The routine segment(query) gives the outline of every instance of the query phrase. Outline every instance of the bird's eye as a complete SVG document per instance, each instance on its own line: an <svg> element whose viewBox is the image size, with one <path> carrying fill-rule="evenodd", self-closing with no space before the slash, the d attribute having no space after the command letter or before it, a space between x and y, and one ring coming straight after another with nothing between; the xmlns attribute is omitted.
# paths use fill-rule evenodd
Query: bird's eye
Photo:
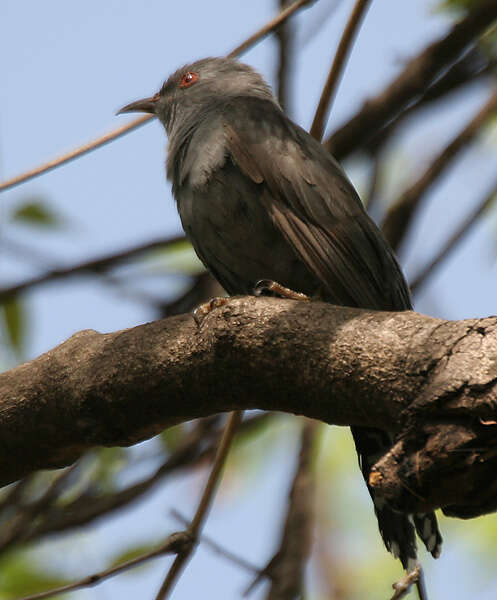
<svg viewBox="0 0 497 600"><path fill-rule="evenodd" d="M184 88L188 87L195 83L198 79L199 77L197 73L193 72L188 72L182 76L179 86L179 87Z"/></svg>

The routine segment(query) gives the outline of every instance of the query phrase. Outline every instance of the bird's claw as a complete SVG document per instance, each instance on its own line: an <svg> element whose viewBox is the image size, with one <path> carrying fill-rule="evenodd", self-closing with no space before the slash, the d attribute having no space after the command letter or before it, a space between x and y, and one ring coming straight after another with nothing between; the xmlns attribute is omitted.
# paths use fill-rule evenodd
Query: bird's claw
<svg viewBox="0 0 497 600"><path fill-rule="evenodd" d="M201 326L206 316L216 308L221 307L228 303L229 298L225 297L214 297L208 301L199 305L193 312L193 317L198 328Z"/></svg>
<svg viewBox="0 0 497 600"><path fill-rule="evenodd" d="M305 294L290 289L274 281L266 279L258 281L254 287L253 290L254 295L258 297L263 296L268 296L304 301L310 300L310 298Z"/></svg>

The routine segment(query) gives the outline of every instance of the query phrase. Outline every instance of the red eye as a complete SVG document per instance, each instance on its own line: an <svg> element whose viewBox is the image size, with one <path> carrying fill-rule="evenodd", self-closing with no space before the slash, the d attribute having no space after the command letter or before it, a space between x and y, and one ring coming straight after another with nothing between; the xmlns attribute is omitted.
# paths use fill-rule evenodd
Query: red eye
<svg viewBox="0 0 497 600"><path fill-rule="evenodd" d="M182 78L179 84L179 87L184 88L188 87L195 83L198 79L199 77L197 73L193 72L187 72Z"/></svg>

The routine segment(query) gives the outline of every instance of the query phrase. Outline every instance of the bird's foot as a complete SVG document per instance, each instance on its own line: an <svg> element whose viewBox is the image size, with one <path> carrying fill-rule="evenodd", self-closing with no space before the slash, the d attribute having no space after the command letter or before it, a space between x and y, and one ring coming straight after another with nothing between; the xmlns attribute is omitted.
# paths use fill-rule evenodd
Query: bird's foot
<svg viewBox="0 0 497 600"><path fill-rule="evenodd" d="M268 296L304 301L308 301L311 299L306 294L292 290L283 286L277 282L265 279L263 280L259 280L254 287L253 292L255 296Z"/></svg>
<svg viewBox="0 0 497 600"><path fill-rule="evenodd" d="M199 305L193 312L193 317L199 329L206 316L215 309L226 305L229 301L229 297L214 297L208 301Z"/></svg>

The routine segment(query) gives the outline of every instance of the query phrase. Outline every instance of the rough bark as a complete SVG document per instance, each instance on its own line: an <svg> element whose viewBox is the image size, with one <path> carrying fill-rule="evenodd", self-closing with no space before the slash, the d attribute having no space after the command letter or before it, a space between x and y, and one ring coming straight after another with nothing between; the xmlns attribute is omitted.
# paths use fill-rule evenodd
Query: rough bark
<svg viewBox="0 0 497 600"><path fill-rule="evenodd" d="M0 376L0 484L6 484L35 469L68 465L93 445L129 445L158 433L164 428L183 421L233 409L280 410L343 425L370 425L397 433L395 448L380 460L370 482L394 503L422 511L442 506L447 513L468 518L497 508L497 317L450 322L410 312L388 313L345 308L317 302L299 302L268 298L236 298L209 314L199 329L190 315L183 315L108 334L84 330L47 353Z"/></svg>

